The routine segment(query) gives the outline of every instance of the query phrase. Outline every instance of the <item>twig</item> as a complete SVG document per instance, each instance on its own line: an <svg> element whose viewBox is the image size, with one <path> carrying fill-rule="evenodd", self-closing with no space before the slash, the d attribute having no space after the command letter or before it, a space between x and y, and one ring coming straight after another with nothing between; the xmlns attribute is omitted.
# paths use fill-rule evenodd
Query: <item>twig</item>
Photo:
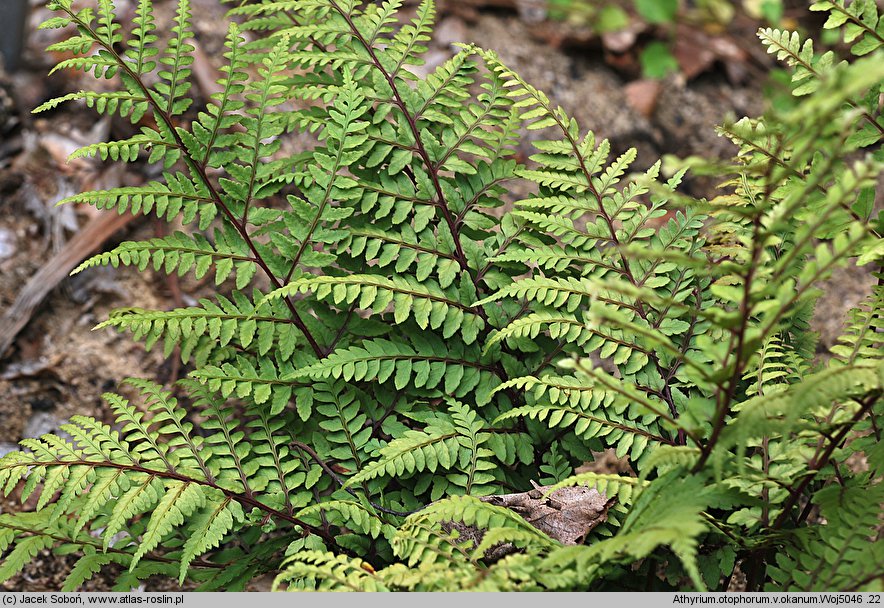
<svg viewBox="0 0 884 608"><path fill-rule="evenodd" d="M49 293L84 259L103 244L113 234L127 225L135 217L130 214L120 215L113 211L104 211L90 221L57 253L50 258L26 284L18 294L13 304L0 318L0 357L10 347L18 333L28 324L35 310Z"/></svg>

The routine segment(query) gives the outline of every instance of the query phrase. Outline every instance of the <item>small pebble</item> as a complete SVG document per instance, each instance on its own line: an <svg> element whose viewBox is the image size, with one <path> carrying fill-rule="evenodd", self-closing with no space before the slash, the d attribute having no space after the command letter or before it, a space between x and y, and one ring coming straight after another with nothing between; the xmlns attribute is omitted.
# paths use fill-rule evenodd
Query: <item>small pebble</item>
<svg viewBox="0 0 884 608"><path fill-rule="evenodd" d="M462 19L455 17L447 17L440 22L436 29L434 37L434 41L439 47L446 48L458 43L462 43L467 41L468 31L466 26Z"/></svg>
<svg viewBox="0 0 884 608"><path fill-rule="evenodd" d="M51 433L57 430L61 423L56 417L49 413L45 412L38 412L31 416L26 425L23 434L25 438L38 438L45 434Z"/></svg>
<svg viewBox="0 0 884 608"><path fill-rule="evenodd" d="M14 233L10 230L4 228L0 228L0 261L10 258L17 252L17 239Z"/></svg>
<svg viewBox="0 0 884 608"><path fill-rule="evenodd" d="M528 24L535 24L543 22L547 16L547 3L543 0L518 0L516 2L520 17Z"/></svg>

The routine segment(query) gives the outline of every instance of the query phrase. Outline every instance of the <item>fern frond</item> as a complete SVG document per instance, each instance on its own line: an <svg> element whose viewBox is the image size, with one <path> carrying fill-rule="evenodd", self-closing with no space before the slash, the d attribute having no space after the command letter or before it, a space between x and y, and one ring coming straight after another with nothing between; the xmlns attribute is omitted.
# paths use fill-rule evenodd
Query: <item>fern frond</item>
<svg viewBox="0 0 884 608"><path fill-rule="evenodd" d="M457 465L460 451L459 435L451 421L438 420L421 431L413 430L407 431L380 450L380 459L363 467L359 473L348 480L348 484L357 484L378 477L386 475L399 477L425 470L434 473L438 469L447 470Z"/></svg>
<svg viewBox="0 0 884 608"><path fill-rule="evenodd" d="M736 406L737 417L723 431L720 446L741 446L744 450L751 438L781 434L785 435L808 424L807 415L831 410L833 402L847 402L852 399L879 395L884 385L884 367L879 360L858 361L852 366L838 366L806 376L803 382L769 396L757 396ZM726 457L722 451L717 457L722 458Z"/></svg>
<svg viewBox="0 0 884 608"><path fill-rule="evenodd" d="M415 277L420 281L426 280L434 271L440 282L441 287L448 288L457 276L457 262L447 243L428 230L416 233L410 224L402 224L400 233L380 230L371 227L355 228L350 231L350 237L340 243L341 250L346 250L351 256L363 258L367 263L376 262L379 268L387 267L395 262L394 271L401 274L409 270L416 262Z"/></svg>
<svg viewBox="0 0 884 608"><path fill-rule="evenodd" d="M884 494L880 481L869 486L854 481L843 488L835 485L824 488L815 494L815 500L820 506L822 516L826 518L826 524L813 531L804 531L777 556L776 566L769 567L769 573L773 581L767 589L800 590L806 591L828 589L862 590L880 581L881 571L876 566L884 556L881 542L874 542L880 522L880 507Z"/></svg>
<svg viewBox="0 0 884 608"><path fill-rule="evenodd" d="M109 0L48 0L56 14L43 27L71 29L49 49L63 57L59 65L105 79L104 85L47 101L38 110L49 111L70 100L138 125L118 141L86 145L73 156L159 164L163 176L143 185L75 195L64 199L190 224L183 232L118 246L81 264L77 273L104 263L213 279L224 290L182 310L116 310L99 328L116 328L187 363L188 378L172 389L132 380L124 396L106 394L113 422L74 415L58 432L22 441L22 450L0 458L0 486L37 510L0 515L0 580L44 550L79 555L64 588L77 588L105 566L119 570L116 587L129 590L151 575L194 581L204 590L239 590L272 571L279 589L518 591L652 588L721 589L739 563L758 564L751 589L874 585L879 555L870 544L884 467L879 289L857 309L831 361L819 360L811 324L819 283L854 258L858 265L880 262L883 251L874 203L881 172L881 12L871 0L816 2L853 51L848 61L817 52L805 36L768 28L758 35L793 77L794 107L721 127L739 148L734 162L715 166L724 190L709 202L680 193L684 170L663 179L661 162L635 172L636 150L620 154L488 51L469 45L433 70L423 70L436 4L345 0L232 0L217 93L194 109L191 0L174 0L165 25L150 0L137 0L125 17ZM545 509L558 510L557 496L593 493L592 537L585 529L550 538L541 515L502 508L539 478ZM602 453L636 477L572 471ZM524 129L539 131L528 166L520 165ZM516 178L531 192L516 202L508 182ZM293 134L316 142L308 149L290 145Z"/></svg>
<svg viewBox="0 0 884 608"><path fill-rule="evenodd" d="M159 545L162 539L175 528L183 524L188 517L203 507L205 500L204 494L199 485L185 482L172 482L167 488L163 496L154 507L147 525L144 536L130 566L130 572L142 557Z"/></svg>
<svg viewBox="0 0 884 608"><path fill-rule="evenodd" d="M814 92L819 86L820 72L831 66L834 61L834 55L831 51L818 58L814 56L813 42L808 39L803 41L799 33L769 28L764 28L758 31L758 36L771 54L775 54L778 60L786 62L795 69L792 76L793 94L797 96L804 95Z"/></svg>
<svg viewBox="0 0 884 608"><path fill-rule="evenodd" d="M206 299L200 301L200 306L168 311L158 311L138 309L119 309L95 329L110 327L130 331L145 342L145 347L151 349L161 339L165 341L164 352L168 357L176 345L182 348L182 359L187 360L193 352L203 363L209 354L205 349L202 339L207 337L218 349L234 344L244 349L254 349L260 357L277 347L281 363L289 360L297 344L297 331L291 319L285 312L285 307L279 303L254 306L251 301L237 293L233 301L218 295L216 303Z"/></svg>
<svg viewBox="0 0 884 608"><path fill-rule="evenodd" d="M221 284L235 272L238 290L244 288L257 271L255 259L247 247L228 232L216 231L214 244L200 234L187 235L179 231L168 236L143 241L125 242L114 249L88 259L75 269L72 274L97 266L109 265L116 267L120 265L134 266L143 271L150 265L156 270L162 270L167 274L177 273L180 277L192 271L196 279L201 279L213 265L216 269L215 284Z"/></svg>
<svg viewBox="0 0 884 608"><path fill-rule="evenodd" d="M119 555L113 554L92 553L85 555L79 559L71 570L64 582L60 590L63 592L73 592L78 590L86 582L92 579L105 566L112 563L118 563L122 561Z"/></svg>
<svg viewBox="0 0 884 608"><path fill-rule="evenodd" d="M361 470L347 481L347 486L361 483L382 476L406 477L417 472L428 471L432 473L449 470L462 471L449 473L444 477L450 490L460 487L459 493L486 493L491 487L495 477L487 472L495 467L489 459L494 454L491 450L482 446L489 440L490 434L483 431L485 424L467 405L452 401L449 416L433 416L423 430L409 430L377 451L380 458L362 466ZM437 493L442 486L436 484L433 491Z"/></svg>
<svg viewBox="0 0 884 608"><path fill-rule="evenodd" d="M244 108L244 102L239 99L246 89L244 83L247 78L243 46L244 40L236 23L231 23L225 42L227 64L220 68L222 75L218 82L221 89L220 93L213 94L211 101L193 124L193 133L183 138L194 158L204 167L209 166L218 168L232 162L233 152L228 149L229 141L228 133L239 121L238 113Z"/></svg>
<svg viewBox="0 0 884 608"><path fill-rule="evenodd" d="M589 303L599 293L592 281L586 279L568 278L551 278L537 277L516 282L492 295L475 303L478 307L505 298L525 298L545 305L563 309L568 312L573 312L581 306Z"/></svg>
<svg viewBox="0 0 884 608"><path fill-rule="evenodd" d="M268 301L313 291L318 299L330 300L335 305L350 305L355 303L359 309L382 315L392 304L393 320L397 325L403 323L412 317L420 328L441 329L443 338L449 338L459 330L466 344L472 344L485 325L483 320L472 307L461 303L459 296L455 295L452 288L444 290L429 280L422 283L408 277L387 278L377 275L365 275L354 274L342 277L321 276L301 278L267 295Z"/></svg>
<svg viewBox="0 0 884 608"><path fill-rule="evenodd" d="M159 217L164 217L169 220L179 217L185 223L191 223L198 219L200 229L206 229L217 214L216 207L206 192L182 174L166 176L167 184L152 182L146 187L125 187L104 191L95 191L74 195L61 200L58 204L75 203L83 203L92 205L100 209L115 209L120 213L128 211L137 214L155 213Z"/></svg>
<svg viewBox="0 0 884 608"><path fill-rule="evenodd" d="M49 100L33 110L33 114L52 110L61 104L69 101L84 100L87 107L94 109L101 114L117 114L122 117L127 118L134 124L138 123L149 110L148 99L142 95L128 92L102 92L82 91ZM168 146L169 142L145 136L144 141L135 142L140 146L148 146L153 143L162 146ZM134 161L135 155L129 154L130 159ZM102 157L105 161L108 155L106 153Z"/></svg>
<svg viewBox="0 0 884 608"><path fill-rule="evenodd" d="M159 56L158 60L161 67L157 74L161 80L153 87L163 102L163 108L168 115L173 116L182 114L188 109L192 102L186 95L191 86L189 79L191 72L189 67L193 62L192 52L196 49L185 41L192 36L191 11L189 0L178 0L174 24L171 29L171 37L166 47L165 53Z"/></svg>
<svg viewBox="0 0 884 608"><path fill-rule="evenodd" d="M358 558L351 558L327 552L303 551L290 556L283 564L284 570L274 579L273 590L279 590L284 586L287 591L338 591L375 592L388 590L384 584L379 580L370 564Z"/></svg>
<svg viewBox="0 0 884 608"><path fill-rule="evenodd" d="M850 311L850 323L845 332L839 339L839 343L830 349L833 355L840 361L847 365L851 365L858 360L871 360L881 358L884 345L881 335L884 331L884 318L880 313L884 305L884 288L875 287L873 293L862 303Z"/></svg>
<svg viewBox="0 0 884 608"><path fill-rule="evenodd" d="M152 72L156 67L156 62L152 59L159 54L159 50L153 44L158 41L158 37L155 33L156 27L151 0L139 0L136 12L136 17L133 23L132 37L128 42L129 47L126 52L127 57L134 62L133 72L138 75Z"/></svg>
<svg viewBox="0 0 884 608"><path fill-rule="evenodd" d="M249 357L240 356L219 366L206 365L191 374L191 376L225 398L234 395L242 399L249 398L259 405L269 403L270 412L277 414L285 408L289 401L297 382L290 379L293 368L292 363L274 361L266 357L260 357L255 360Z"/></svg>
<svg viewBox="0 0 884 608"><path fill-rule="evenodd" d="M595 437L604 437L607 444L616 446L618 456L622 457L628 453L632 461L637 461L643 456L649 440L668 444L671 440L659 434L658 430L624 416L600 411L595 415L570 407L558 405L534 405L516 408L498 418L499 421L523 417L546 422L550 428L558 427L572 430L577 436L588 440Z"/></svg>
<svg viewBox="0 0 884 608"><path fill-rule="evenodd" d="M845 0L828 0L813 3L810 7L810 11L829 11L829 16L823 27L827 29L842 28L844 43L852 44L851 51L856 56L865 55L879 49L884 43L884 35L882 35L884 17L879 16L879 7L873 2L854 1L849 3Z"/></svg>
<svg viewBox="0 0 884 608"><path fill-rule="evenodd" d="M650 483L633 477L627 477L616 475L587 472L573 475L563 479L550 486L548 493L560 488L575 486L585 486L593 488L610 499L616 498L618 503L625 505L631 505L641 493L642 489Z"/></svg>
<svg viewBox="0 0 884 608"><path fill-rule="evenodd" d="M471 346L464 351L446 349L444 343L415 338L416 348L406 344L383 339L368 340L361 345L333 352L323 360L296 372L293 378L340 379L347 381L375 381L383 383L392 378L396 389L401 389L410 384L417 388L431 389L443 385L446 394L462 397L476 388L477 384L491 382L491 370L480 362L476 348Z"/></svg>
<svg viewBox="0 0 884 608"><path fill-rule="evenodd" d="M422 530L428 526L439 526L444 523L453 521L484 530L492 530L498 528L507 528L514 529L522 534L522 538L530 539L532 543L548 548L555 547L558 543L521 517L513 510L491 504L470 496L459 496L437 501L416 514L410 516L403 525L393 543L394 550L401 557L408 558L415 548L414 540L423 535Z"/></svg>
<svg viewBox="0 0 884 608"><path fill-rule="evenodd" d="M53 540L49 537L38 535L34 535L21 540L16 543L14 548L4 559L2 564L0 564L0 582L5 582L17 574L30 562L35 558L37 554L53 545Z"/></svg>
<svg viewBox="0 0 884 608"><path fill-rule="evenodd" d="M312 517L316 519L321 513L331 517L332 521L343 526L353 527L368 536L375 539L381 536L391 538L395 532L395 528L383 522L371 508L361 503L350 500L332 500L327 502L311 505L297 512L296 516L301 519L308 520Z"/></svg>
<svg viewBox="0 0 884 608"><path fill-rule="evenodd" d="M368 416L364 411L363 399L356 391L339 383L319 383L314 386L313 398L315 411L322 419L318 426L322 431L324 440L328 445L326 452L328 456L335 459L340 466L350 471L359 471L365 462L369 460L369 450L373 447L371 427L366 424Z"/></svg>

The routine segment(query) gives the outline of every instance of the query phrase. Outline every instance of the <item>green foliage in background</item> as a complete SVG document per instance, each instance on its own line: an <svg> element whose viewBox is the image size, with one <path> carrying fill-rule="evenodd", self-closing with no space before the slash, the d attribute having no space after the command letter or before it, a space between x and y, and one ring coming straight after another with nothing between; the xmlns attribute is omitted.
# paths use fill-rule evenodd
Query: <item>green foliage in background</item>
<svg viewBox="0 0 884 608"><path fill-rule="evenodd" d="M179 310L118 309L103 323L184 360L190 377L170 389L145 380L128 380L132 400L108 393L113 425L82 416L0 459L0 487L37 503L33 512L0 515L0 581L7 580L44 549L79 556L64 586L73 590L103 569L116 564L120 590L156 574L196 583L200 589L237 590L270 573L285 590L502 590L725 589L738 567L751 590L882 589L883 544L874 542L884 495L882 288L853 310L841 342L821 361L809 324L821 282L853 260L881 271L883 223L873 204L881 168L879 96L884 75L878 13L840 17L844 4L822 3L860 57L818 56L802 37L773 29L760 32L763 43L789 66L798 105L785 115L743 120L720 128L740 146L718 198L698 201L677 193L683 174L661 177L659 164L635 173L633 149L620 156L487 50L470 45L425 77L415 75L432 32L435 6L426 0L404 25L396 14L401 1L295 0L244 3L232 9L220 92L202 107L191 96L191 7L181 0L173 24L157 23L149 0L139 0L133 29L124 32L111 1L51 0L48 28L70 28L70 37L52 48L74 54L56 68L83 70L108 83L43 104L46 111L69 99L132 122L138 132L128 140L92 145L75 154L162 164L163 177L145 185L76 194L67 201L161 217L186 226L172 236L124 244L89 261L215 278L218 294ZM531 490L533 481L596 489L612 504L605 521L578 544L565 545L537 529L517 512L479 498ZM605 448L628 460L638 476L573 472ZM515 151L524 128L543 131L528 165L518 164ZM293 153L282 141L299 131L316 134L315 148ZM529 182L532 194L510 206L510 186L517 178ZM502 556L487 552L503 543L511 546Z"/></svg>
<svg viewBox="0 0 884 608"><path fill-rule="evenodd" d="M567 20L591 27L598 32L615 31L627 27L631 21L630 12L647 24L660 25L672 24L685 15L721 23L727 23L734 17L737 6L754 19L763 19L772 24L778 24L782 18L784 9L783 0L745 0L735 3L730 0L697 0L688 6L677 0L546 0L549 18L560 20ZM868 0L863 0L858 4L866 4Z"/></svg>
<svg viewBox="0 0 884 608"><path fill-rule="evenodd" d="M660 41L655 41L648 44L641 52L639 58L643 76L647 78L660 79L665 78L668 74L679 71L679 65L677 60L671 53L667 44Z"/></svg>
<svg viewBox="0 0 884 608"><path fill-rule="evenodd" d="M673 27L682 20L695 26L728 24L736 14L734 3L729 0L700 0L687 7L677 0L607 0L602 2L591 0L547 0L548 16L551 20L566 21L591 30L599 34L624 30L637 23L657 27L660 31L669 30L669 39L676 35ZM679 65L671 50L671 41L654 40L643 45L639 53L642 78L662 79L679 69ZM748 16L778 26L783 18L783 0L745 0L739 6Z"/></svg>

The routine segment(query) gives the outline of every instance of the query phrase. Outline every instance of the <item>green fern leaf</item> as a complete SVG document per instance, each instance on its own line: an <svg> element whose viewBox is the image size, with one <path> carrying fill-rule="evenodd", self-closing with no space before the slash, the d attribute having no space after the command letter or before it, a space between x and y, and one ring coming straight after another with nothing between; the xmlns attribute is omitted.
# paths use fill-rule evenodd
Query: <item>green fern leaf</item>
<svg viewBox="0 0 884 608"><path fill-rule="evenodd" d="M152 513L143 537L130 566L130 572L134 570L140 559L160 544L164 537L177 527L183 524L188 517L203 507L206 499L202 490L197 484L173 481L168 484L164 493Z"/></svg>

